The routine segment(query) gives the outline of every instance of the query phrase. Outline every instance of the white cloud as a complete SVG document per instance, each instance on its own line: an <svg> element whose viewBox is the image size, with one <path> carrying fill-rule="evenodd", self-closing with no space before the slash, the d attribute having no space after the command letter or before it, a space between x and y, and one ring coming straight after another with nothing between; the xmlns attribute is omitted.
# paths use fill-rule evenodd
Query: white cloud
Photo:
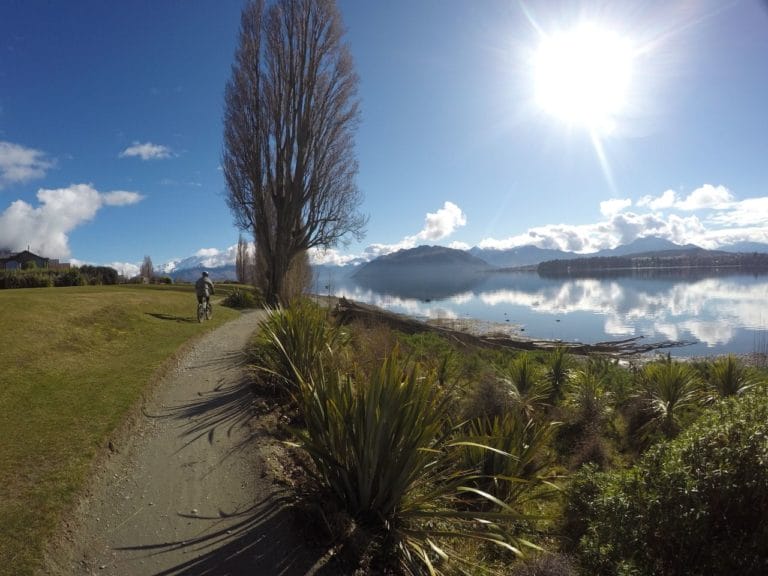
<svg viewBox="0 0 768 576"><path fill-rule="evenodd" d="M632 205L632 199L611 199L600 202L600 211L603 216L609 217L624 210Z"/></svg>
<svg viewBox="0 0 768 576"><path fill-rule="evenodd" d="M379 256L405 249L413 248L420 244L440 240L450 235L458 228L466 225L466 216L458 206L450 201L446 201L443 207L434 213L427 213L423 230L414 235L407 236L395 244L372 244L365 248L363 258L367 260L372 260Z"/></svg>
<svg viewBox="0 0 768 576"><path fill-rule="evenodd" d="M48 160L43 152L16 144L10 142L0 141L0 189L9 184L16 183L22 183L27 181L44 177L47 170L54 166L54 162Z"/></svg>
<svg viewBox="0 0 768 576"><path fill-rule="evenodd" d="M671 189L657 197L645 196L636 202L637 208L647 208L654 212L623 212L632 200L608 200L600 204L601 211L606 218L600 222L580 225L553 224L530 228L524 233L501 239L485 238L478 244L480 248L507 249L528 245L580 253L590 253L628 243L640 237L655 236L680 244L693 244L712 249L744 241L768 243L768 196L737 200L727 186L704 184L682 199ZM672 209L687 212L702 211L701 215L663 214L662 209Z"/></svg>
<svg viewBox="0 0 768 576"><path fill-rule="evenodd" d="M704 184L692 192L684 199L680 199L677 193L671 189L667 190L659 197L645 196L638 201L637 205L641 207L648 207L653 210L662 210L672 208L683 211L693 211L709 209L723 210L729 208L734 199L732 193L725 186L719 185Z"/></svg>
<svg viewBox="0 0 768 576"><path fill-rule="evenodd" d="M139 157L143 160L170 158L172 154L171 149L163 145L154 144L150 142L142 143L134 142L133 145L128 147L119 154L119 158L132 157Z"/></svg>
<svg viewBox="0 0 768 576"><path fill-rule="evenodd" d="M103 265L113 268L121 275L127 278L131 278L137 276L140 271L140 264L136 263L122 262L112 262ZM72 258L68 260L72 266L93 265L92 263L79 260L80 259Z"/></svg>
<svg viewBox="0 0 768 576"><path fill-rule="evenodd" d="M705 184L692 192L688 197L681 201L675 203L675 208L682 210L690 211L706 209L727 209L733 200L733 195L727 188L721 185L715 186L709 184Z"/></svg>
<svg viewBox="0 0 768 576"><path fill-rule="evenodd" d="M195 256L206 258L204 257L215 257L220 255L221 251L216 248L202 248L195 253Z"/></svg>
<svg viewBox="0 0 768 576"><path fill-rule="evenodd" d="M106 265L117 270L118 274L119 274L127 278L132 278L139 275L140 271L140 265L133 263L113 262Z"/></svg>
<svg viewBox="0 0 768 576"><path fill-rule="evenodd" d="M480 248L506 249L527 245L533 245L541 248L583 253L590 253L628 243L640 237L655 236L682 244L704 235L705 230L700 220L695 216L683 217L672 215L666 218L658 214L638 214L631 212L621 212L606 220L597 223L582 225L557 224L531 228L526 233L499 240L490 238L483 239L479 244Z"/></svg>
<svg viewBox="0 0 768 576"><path fill-rule="evenodd" d="M102 199L105 205L114 206L121 206L134 204L139 202L144 198L142 195L135 192L125 191L114 191L102 194Z"/></svg>
<svg viewBox="0 0 768 576"><path fill-rule="evenodd" d="M672 207L677 201L677 195L674 190L668 189L660 197L653 197L649 195L643 197L637 202L637 206L642 207L648 206L650 209L655 211L662 210Z"/></svg>
<svg viewBox="0 0 768 576"><path fill-rule="evenodd" d="M765 226L768 222L768 197L758 197L731 203L728 209L717 213L709 218L707 222L727 226L737 226L741 227L750 226Z"/></svg>
<svg viewBox="0 0 768 576"><path fill-rule="evenodd" d="M312 248L309 252L309 256L311 264L316 265L329 265L342 266L358 260L359 257L354 255L344 254L335 249Z"/></svg>
<svg viewBox="0 0 768 576"><path fill-rule="evenodd" d="M69 234L80 225L93 219L103 205L120 205L137 202L142 198L139 194L125 192L101 193L88 184L76 184L66 188L54 189L41 189L37 191L38 207L21 200L14 201L0 215L0 246L12 250L21 250L29 246L35 251L47 257L61 258L70 256Z"/></svg>
<svg viewBox="0 0 768 576"><path fill-rule="evenodd" d="M427 213L425 221L424 229L415 236L416 240L435 241L446 237L453 233L457 228L466 225L466 217L462 210L455 204L449 201L445 201L443 208L434 213Z"/></svg>
<svg viewBox="0 0 768 576"><path fill-rule="evenodd" d="M468 243L460 241L453 241L447 246L450 248L458 250L469 250L471 247Z"/></svg>
<svg viewBox="0 0 768 576"><path fill-rule="evenodd" d="M237 245L232 245L224 250L220 250L216 248L204 248L199 250L195 253L195 257L199 260L199 265L209 268L213 268L235 264L237 252Z"/></svg>

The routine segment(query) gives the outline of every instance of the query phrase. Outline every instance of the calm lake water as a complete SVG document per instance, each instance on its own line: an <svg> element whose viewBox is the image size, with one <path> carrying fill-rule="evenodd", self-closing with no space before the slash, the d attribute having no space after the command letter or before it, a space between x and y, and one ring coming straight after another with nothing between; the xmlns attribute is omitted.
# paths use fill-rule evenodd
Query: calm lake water
<svg viewBox="0 0 768 576"><path fill-rule="evenodd" d="M412 280L406 285L383 282L376 284L350 277L321 273L316 280L316 292L345 297L416 317L450 319L475 319L499 324L530 338L553 339L591 343L641 336L648 342L672 340L695 341L692 345L669 350L675 356L691 356L764 351L768 344L768 275L720 275L708 272L678 274L650 274L591 278L543 278L534 273L497 273L480 275L470 281L465 278L451 286L443 280L436 286L427 281Z"/></svg>

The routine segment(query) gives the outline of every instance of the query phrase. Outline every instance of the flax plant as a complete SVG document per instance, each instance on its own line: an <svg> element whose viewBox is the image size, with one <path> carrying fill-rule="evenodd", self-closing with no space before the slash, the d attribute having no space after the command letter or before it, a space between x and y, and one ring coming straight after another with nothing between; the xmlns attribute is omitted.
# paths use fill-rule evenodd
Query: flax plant
<svg viewBox="0 0 768 576"><path fill-rule="evenodd" d="M306 450L315 465L307 470L335 499L340 507L358 522L383 535L390 548L396 551L403 571L413 574L441 574L449 566L461 565L467 561L451 551L451 541L469 538L492 542L519 555L528 543L505 530L522 516L499 499L477 488L474 483L479 475L473 470L465 470L458 465L463 443L452 441L455 433L447 420L454 400L450 391L436 385L434 376L420 377L417 367L403 365L396 351L376 368L366 382L358 382L336 370L322 368L309 379L300 378L300 408L304 415L305 429L295 430L299 446ZM495 505L494 511L484 512L467 510L464 505L468 494L481 497Z"/></svg>
<svg viewBox="0 0 768 576"><path fill-rule="evenodd" d="M550 400L554 405L562 398L564 390L567 386L571 375L571 368L573 361L566 347L562 346L558 346L548 355L546 365L546 377L551 385Z"/></svg>
<svg viewBox="0 0 768 576"><path fill-rule="evenodd" d="M269 316L262 325L252 357L256 370L273 378L275 384L288 394L295 395L298 391L298 379L309 380L317 370L321 361L329 362L334 350L343 345L344 335L340 330L329 322L324 311L313 303L305 301L299 301L289 308L279 308L268 309Z"/></svg>
<svg viewBox="0 0 768 576"><path fill-rule="evenodd" d="M582 424L599 426L612 414L613 396L608 389L607 372L602 362L590 360L584 368L575 371L566 389L565 404L575 411L578 421Z"/></svg>
<svg viewBox="0 0 768 576"><path fill-rule="evenodd" d="M522 412L513 410L494 417L484 416L471 421L468 426L472 442L466 443L464 455L466 467L478 469L480 475L476 482L478 487L520 511L531 498L540 498L546 491L544 486L552 486L544 474L553 462L548 449L554 431L558 423L541 423L526 417Z"/></svg>
<svg viewBox="0 0 768 576"><path fill-rule="evenodd" d="M647 409L653 417L644 427L646 434L658 429L668 438L676 436L681 429L683 419L695 409L701 396L701 383L695 371L690 365L674 361L669 357L663 361L646 365L640 375L641 383L643 390L641 394Z"/></svg>
<svg viewBox="0 0 768 576"><path fill-rule="evenodd" d="M710 364L707 378L708 388L705 395L705 402L711 402L719 398L741 395L756 385L756 379L752 371L738 360L734 355L729 354L716 360Z"/></svg>
<svg viewBox="0 0 768 576"><path fill-rule="evenodd" d="M542 369L528 353L524 352L518 355L508 366L500 371L502 382L507 386L512 403L517 406L529 418L542 409L550 397L552 387Z"/></svg>

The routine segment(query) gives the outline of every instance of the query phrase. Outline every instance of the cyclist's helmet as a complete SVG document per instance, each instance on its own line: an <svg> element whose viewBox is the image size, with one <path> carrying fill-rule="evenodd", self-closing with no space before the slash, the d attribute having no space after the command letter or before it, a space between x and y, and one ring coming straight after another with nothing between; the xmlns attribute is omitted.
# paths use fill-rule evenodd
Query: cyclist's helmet
<svg viewBox="0 0 768 576"><path fill-rule="evenodd" d="M203 277L208 277L209 275L210 274L206 271L203 271L202 274Z"/></svg>

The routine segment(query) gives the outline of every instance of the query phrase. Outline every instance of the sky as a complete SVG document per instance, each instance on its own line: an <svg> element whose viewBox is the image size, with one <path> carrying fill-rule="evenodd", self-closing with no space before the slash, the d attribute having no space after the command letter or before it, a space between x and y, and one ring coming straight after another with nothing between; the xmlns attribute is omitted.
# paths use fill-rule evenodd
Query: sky
<svg viewBox="0 0 768 576"><path fill-rule="evenodd" d="M361 122L356 135L359 186L365 198L360 210L370 217L364 240L313 254L314 261L341 263L423 244L508 248L527 244L587 253L651 235L712 248L740 241L768 241L768 2L758 0L572 1L456 0L339 0L339 5L360 82ZM25 250L76 263L111 265L130 276L148 255L156 266L192 256L200 256L208 267L233 261L239 232L226 203L226 187L221 169L223 97L237 43L242 0L135 0L130 2L5 0L0 5L0 249Z"/></svg>

